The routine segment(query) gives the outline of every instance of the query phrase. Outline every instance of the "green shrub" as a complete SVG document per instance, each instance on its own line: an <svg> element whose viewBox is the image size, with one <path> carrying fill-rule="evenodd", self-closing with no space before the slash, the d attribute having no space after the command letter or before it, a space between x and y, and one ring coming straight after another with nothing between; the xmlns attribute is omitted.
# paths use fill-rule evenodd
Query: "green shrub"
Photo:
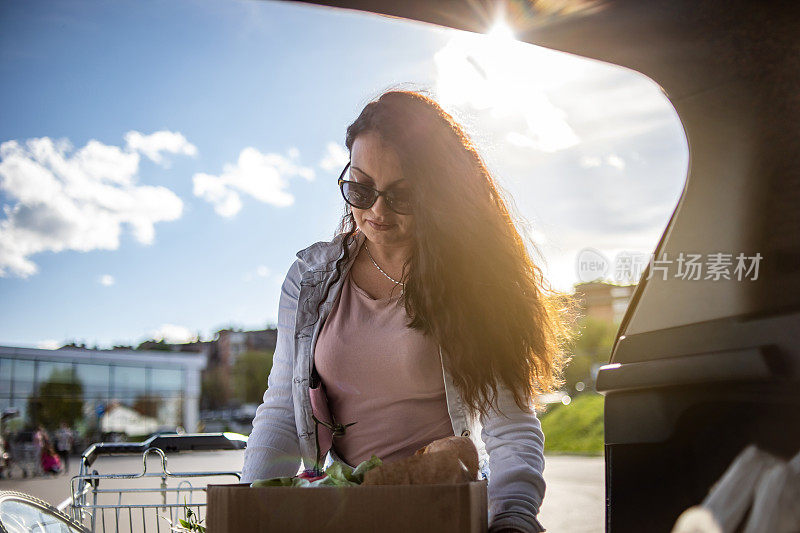
<svg viewBox="0 0 800 533"><path fill-rule="evenodd" d="M601 395L593 393L585 393L574 397L569 405L557 404L540 417L543 431L545 435L545 453L565 453L599 455L604 453L604 424L603 419L604 399Z"/></svg>

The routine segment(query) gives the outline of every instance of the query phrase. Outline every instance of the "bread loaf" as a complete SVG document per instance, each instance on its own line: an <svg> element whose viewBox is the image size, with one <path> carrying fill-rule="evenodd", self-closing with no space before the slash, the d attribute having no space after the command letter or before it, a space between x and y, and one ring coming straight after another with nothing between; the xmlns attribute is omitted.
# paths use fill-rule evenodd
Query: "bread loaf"
<svg viewBox="0 0 800 533"><path fill-rule="evenodd" d="M456 436L452 436L434 441L417 451L413 456L381 465L369 471L365 475L363 485L437 484L463 483L476 480L478 471L478 454L476 448L469 438Z"/></svg>
<svg viewBox="0 0 800 533"><path fill-rule="evenodd" d="M466 468L470 475L471 480L477 479L478 471L478 453L476 448L472 441L467 437L457 436L451 436L445 438L439 439L418 450L415 455L430 453L447 450L452 450L456 452L459 458Z"/></svg>
<svg viewBox="0 0 800 533"><path fill-rule="evenodd" d="M436 452L416 455L389 463L385 463L372 469L365 474L363 485L455 484L471 481L467 470L454 450L444 450Z"/></svg>

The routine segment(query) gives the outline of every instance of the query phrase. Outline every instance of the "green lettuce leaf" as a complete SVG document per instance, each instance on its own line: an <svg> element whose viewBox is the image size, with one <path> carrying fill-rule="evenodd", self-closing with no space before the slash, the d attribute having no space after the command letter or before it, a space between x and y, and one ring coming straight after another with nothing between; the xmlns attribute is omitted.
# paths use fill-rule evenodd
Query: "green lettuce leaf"
<svg viewBox="0 0 800 533"><path fill-rule="evenodd" d="M256 488L262 487L281 486L293 486L293 477L276 477L278 478L273 478L261 480L256 481L251 484L251 487Z"/></svg>
<svg viewBox="0 0 800 533"><path fill-rule="evenodd" d="M350 480L358 484L363 483L365 473L374 468L382 464L382 460L373 454L370 459L362 462L353 470Z"/></svg>
<svg viewBox="0 0 800 533"><path fill-rule="evenodd" d="M339 477L333 477L329 475L328 476L310 483L309 485L310 487L333 486L353 486L358 484L343 478Z"/></svg>
<svg viewBox="0 0 800 533"><path fill-rule="evenodd" d="M336 461L331 464L325 471L326 477L313 481L302 478L294 477L279 477L256 481L251 484L252 488L279 486L309 487L330 486L350 486L362 484L366 472L382 464L381 459L374 455L370 459L361 463L354 469L343 463Z"/></svg>
<svg viewBox="0 0 800 533"><path fill-rule="evenodd" d="M334 462L324 471L328 476L335 479L343 481L353 482L356 481L352 478L353 470L351 467L340 462Z"/></svg>

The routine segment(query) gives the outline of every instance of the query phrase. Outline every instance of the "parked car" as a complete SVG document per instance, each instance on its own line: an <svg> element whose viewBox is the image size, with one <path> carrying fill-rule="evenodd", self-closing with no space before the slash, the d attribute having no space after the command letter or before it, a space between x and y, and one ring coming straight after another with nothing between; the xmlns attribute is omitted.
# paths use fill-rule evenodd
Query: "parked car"
<svg viewBox="0 0 800 533"><path fill-rule="evenodd" d="M643 73L660 85L680 116L688 142L690 164L683 193L654 252L656 259L676 260L683 253L736 261L738 254L759 258L756 276L745 277L686 279L645 270L617 336L611 359L598 373L597 388L605 394L606 485L607 497L606 530L611 532L670 531L681 511L700 502L737 454L749 443L787 459L800 449L800 427L798 423L800 358L800 169L800 98L800 4L789 2L728 0L662 2L653 0L568 0L549 2L505 2L517 39L626 67ZM370 0L334 0L308 3L365 10L473 31L486 31L499 2L451 0L445 2Z"/></svg>

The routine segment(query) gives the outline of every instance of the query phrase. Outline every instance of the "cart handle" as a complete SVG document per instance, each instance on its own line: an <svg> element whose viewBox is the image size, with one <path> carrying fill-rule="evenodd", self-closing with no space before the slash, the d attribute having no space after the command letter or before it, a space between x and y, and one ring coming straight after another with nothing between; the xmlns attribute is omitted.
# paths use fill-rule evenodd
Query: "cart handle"
<svg viewBox="0 0 800 533"><path fill-rule="evenodd" d="M136 443L94 443L82 453L82 463L87 468L91 466L99 456L117 454L140 454L150 448L157 448L166 453L184 451L240 450L246 447L247 437L236 433L197 433L193 434L173 435L155 435L142 442Z"/></svg>

